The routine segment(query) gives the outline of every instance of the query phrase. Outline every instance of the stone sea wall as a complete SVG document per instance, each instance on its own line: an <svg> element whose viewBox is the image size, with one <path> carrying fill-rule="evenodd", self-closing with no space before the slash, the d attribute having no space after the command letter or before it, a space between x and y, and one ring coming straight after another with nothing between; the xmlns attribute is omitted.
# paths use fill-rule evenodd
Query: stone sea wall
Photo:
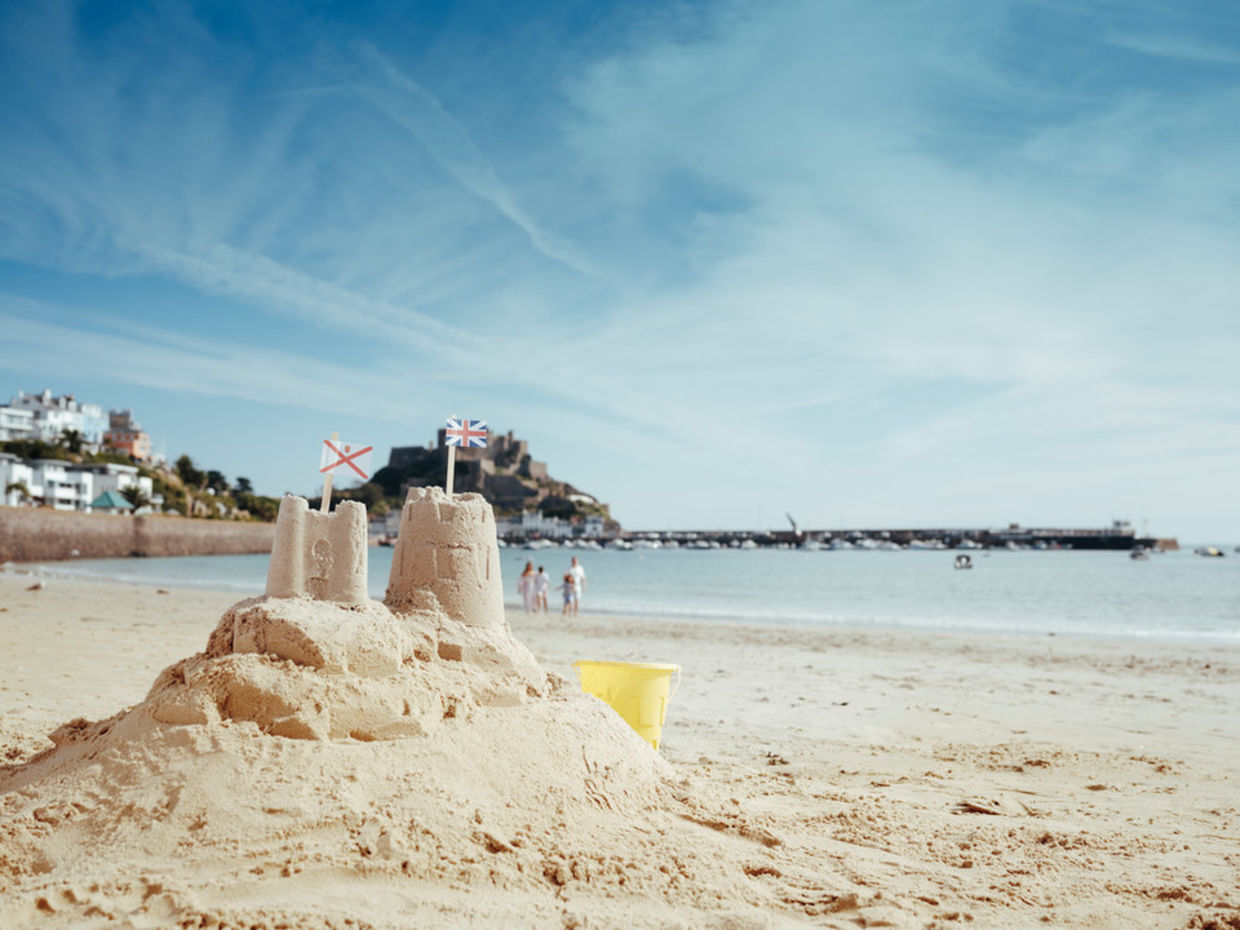
<svg viewBox="0 0 1240 930"><path fill-rule="evenodd" d="M264 553L270 552L274 537L274 524L185 518L170 516L125 516L58 511L45 508L0 508L0 561L26 562L86 558Z"/></svg>

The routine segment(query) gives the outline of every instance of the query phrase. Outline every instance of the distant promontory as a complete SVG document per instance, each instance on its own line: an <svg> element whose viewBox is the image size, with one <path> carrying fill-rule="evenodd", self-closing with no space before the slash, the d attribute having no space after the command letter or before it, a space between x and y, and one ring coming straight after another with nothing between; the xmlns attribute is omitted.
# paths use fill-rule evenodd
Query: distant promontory
<svg viewBox="0 0 1240 930"><path fill-rule="evenodd" d="M603 524L609 534L620 530L611 517L608 505L570 483L551 477L546 462L533 460L527 440L518 438L511 432L491 433L486 448L456 448L453 489L458 493L477 492L494 507L498 519L534 515L566 525ZM360 500L373 513L399 509L410 487L444 486L447 472L448 451L445 428L439 428L435 444L392 447L387 466L377 470L366 485L339 493L341 499Z"/></svg>

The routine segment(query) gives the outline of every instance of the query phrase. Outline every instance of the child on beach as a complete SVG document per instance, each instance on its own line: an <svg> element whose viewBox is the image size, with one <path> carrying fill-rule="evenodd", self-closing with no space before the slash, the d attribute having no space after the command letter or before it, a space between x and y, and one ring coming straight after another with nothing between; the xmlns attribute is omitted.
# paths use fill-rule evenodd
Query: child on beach
<svg viewBox="0 0 1240 930"><path fill-rule="evenodd" d="M566 573L563 578L563 583L560 587L563 597L563 603L562 616L569 615L574 605L576 589L575 580L571 573Z"/></svg>

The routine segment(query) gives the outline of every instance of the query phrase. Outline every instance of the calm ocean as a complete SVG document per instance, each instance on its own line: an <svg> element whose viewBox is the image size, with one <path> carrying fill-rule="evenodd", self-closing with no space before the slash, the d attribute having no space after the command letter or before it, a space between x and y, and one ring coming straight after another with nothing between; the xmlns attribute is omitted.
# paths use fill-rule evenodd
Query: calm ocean
<svg viewBox="0 0 1240 930"><path fill-rule="evenodd" d="M520 610L515 583L527 558L547 567L555 585L576 553L589 574L582 614L813 626L938 629L959 631L1075 634L1231 641L1240 641L1240 555L1228 545L1226 558L1202 558L1185 551L1155 555L1145 562L1131 560L1126 552L1040 551L973 551L973 570L953 570L953 551L658 550L654 551L501 550L508 610ZM267 555L74 561L41 566L46 572L168 586L234 589L240 596L261 594L265 583ZM369 587L373 597L382 598L392 557L390 548L370 548ZM554 589L550 598L553 611L560 609Z"/></svg>

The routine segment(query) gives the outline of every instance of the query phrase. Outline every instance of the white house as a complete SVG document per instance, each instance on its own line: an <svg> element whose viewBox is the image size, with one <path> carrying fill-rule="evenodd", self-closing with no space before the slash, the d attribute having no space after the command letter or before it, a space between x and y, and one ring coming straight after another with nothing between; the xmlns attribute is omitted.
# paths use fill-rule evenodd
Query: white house
<svg viewBox="0 0 1240 930"><path fill-rule="evenodd" d="M574 534L571 522L553 516L549 517L537 510L525 511L518 517L497 518L497 533L501 536L511 535L532 536L536 535L542 538L569 538Z"/></svg>
<svg viewBox="0 0 1240 930"><path fill-rule="evenodd" d="M34 439L33 419L35 414L30 410L4 406L0 406L0 441Z"/></svg>
<svg viewBox="0 0 1240 930"><path fill-rule="evenodd" d="M61 510L89 511L91 502L100 494L111 489L120 492L137 485L148 497L153 494L152 478L139 475L137 467L110 463L77 465L63 460L43 459L24 461L11 454L0 453L0 492L3 492L2 502L10 507L23 504L21 491L15 490L4 492L9 485L19 482L24 484L31 500ZM156 499L152 503L161 504L162 500Z"/></svg>
<svg viewBox="0 0 1240 930"><path fill-rule="evenodd" d="M139 475L137 466L112 463L99 463L78 466L80 470L91 473L93 494L91 499L109 490L121 492L135 486L142 490L147 497L153 497L153 483L151 478ZM162 498L153 501L162 504Z"/></svg>
<svg viewBox="0 0 1240 930"><path fill-rule="evenodd" d="M11 398L8 407L0 407L0 411L6 411L12 416L14 427L26 422L29 432L23 435L14 435L0 438L23 439L36 439L53 443L67 430L75 430L81 434L85 443L97 447L102 441L108 422L100 405L77 402L73 395L53 396L49 388L38 394L28 394L21 392ZM30 415L28 422L22 416L23 412ZM5 428L0 421L0 432Z"/></svg>
<svg viewBox="0 0 1240 930"><path fill-rule="evenodd" d="M22 493L18 489L7 490L11 484L23 484L31 494L30 487L34 482L33 469L25 462L16 456L9 453L0 453L0 503L9 506L19 506L24 502Z"/></svg>
<svg viewBox="0 0 1240 930"><path fill-rule="evenodd" d="M587 515L580 526L575 525L572 521L553 516L548 516L536 510L522 512L520 516L497 518L497 533L501 536L537 536L547 539L564 539L571 538L600 539L605 537L605 519L597 515Z"/></svg>

